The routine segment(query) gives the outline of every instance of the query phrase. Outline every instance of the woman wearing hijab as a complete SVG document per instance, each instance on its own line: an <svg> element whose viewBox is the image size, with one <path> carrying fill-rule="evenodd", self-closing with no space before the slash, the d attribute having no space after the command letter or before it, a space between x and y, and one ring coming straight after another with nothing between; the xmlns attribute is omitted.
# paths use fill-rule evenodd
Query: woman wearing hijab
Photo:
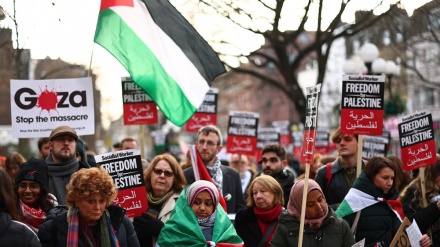
<svg viewBox="0 0 440 247"><path fill-rule="evenodd" d="M190 246L195 247L218 246L243 246L242 241L236 233L235 229L224 210L219 204L219 196L217 187L213 183L204 180L200 180L195 182L182 191L175 208L170 218L165 224L160 233L156 245L164 247L170 246L177 247L186 247Z"/></svg>
<svg viewBox="0 0 440 247"><path fill-rule="evenodd" d="M32 158L20 166L20 170L15 179L15 192L17 196L19 208L24 222L32 229L36 232L44 221L48 212L57 205L57 203L53 195L48 193L47 165L44 160Z"/></svg>
<svg viewBox="0 0 440 247"><path fill-rule="evenodd" d="M43 246L58 246L79 247L83 246L92 247L138 247L139 243L133 226L129 219L125 214L125 209L110 204L116 196L116 191L112 177L101 167L97 168L81 169L73 174L67 186L66 202L69 210L52 210L45 221L41 226L39 230L38 235Z"/></svg>
<svg viewBox="0 0 440 247"><path fill-rule="evenodd" d="M342 219L337 217L333 210L327 204L323 193L319 185L313 180L308 180L307 196L305 216L302 245L312 247L351 247L355 242L353 236L347 223ZM301 212L304 184L304 179L297 181L293 186L290 193L289 201L287 205L287 213L283 213L279 218L278 226L270 244L271 247L285 247L298 246L300 223Z"/></svg>
<svg viewBox="0 0 440 247"><path fill-rule="evenodd" d="M242 239L245 247L268 247L276 228L278 222L278 218L281 214L283 210L284 200L283 190L278 182L272 177L268 175L261 175L253 180L248 189L247 195L248 193L247 204L248 208L237 213L235 219L235 226L237 233Z"/></svg>

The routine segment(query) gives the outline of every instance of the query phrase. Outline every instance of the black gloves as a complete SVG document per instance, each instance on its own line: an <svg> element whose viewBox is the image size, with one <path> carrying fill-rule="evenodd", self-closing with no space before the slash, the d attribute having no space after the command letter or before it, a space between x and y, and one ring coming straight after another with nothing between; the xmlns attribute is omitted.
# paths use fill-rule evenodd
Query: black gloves
<svg viewBox="0 0 440 247"><path fill-rule="evenodd" d="M159 234L164 224L161 220L153 218L153 217L146 213L142 213L142 215L134 218L133 224L136 232L138 235L152 235L157 237Z"/></svg>

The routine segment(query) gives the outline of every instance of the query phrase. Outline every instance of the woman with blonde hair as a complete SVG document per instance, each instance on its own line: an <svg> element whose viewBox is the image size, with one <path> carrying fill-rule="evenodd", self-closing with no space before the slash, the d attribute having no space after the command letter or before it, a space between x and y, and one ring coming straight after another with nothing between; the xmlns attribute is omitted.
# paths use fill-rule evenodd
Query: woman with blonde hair
<svg viewBox="0 0 440 247"><path fill-rule="evenodd" d="M283 190L277 181L272 177L268 175L261 175L253 180L248 189L247 208L244 210L237 212L235 220L235 226L237 233L242 239L245 247L254 247L261 246L268 247L276 228L278 222L278 218L281 214L283 210L284 200Z"/></svg>
<svg viewBox="0 0 440 247"><path fill-rule="evenodd" d="M38 235L43 246L66 246L70 247L77 246L103 246L110 247L123 246L130 247L139 245L135 231L131 222L125 214L125 209L110 204L116 196L116 191L112 177L101 167L97 168L82 169L72 174L71 178L67 186L66 202L69 210L52 210L39 230Z"/></svg>

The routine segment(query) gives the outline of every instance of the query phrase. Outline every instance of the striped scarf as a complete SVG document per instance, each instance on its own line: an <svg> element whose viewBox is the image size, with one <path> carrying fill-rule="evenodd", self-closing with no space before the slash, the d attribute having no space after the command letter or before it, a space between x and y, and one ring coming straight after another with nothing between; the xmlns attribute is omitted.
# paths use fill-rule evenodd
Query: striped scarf
<svg viewBox="0 0 440 247"><path fill-rule="evenodd" d="M86 238L86 246L97 247L98 245L102 247L119 247L119 243L114 231L113 226L111 225L109 217L105 211L99 222L99 235L100 241L98 242L92 241L93 236L83 229L80 229L80 223L77 209L72 209L74 210L69 209L68 216L69 224L68 229L67 242L66 247L78 247L79 240L79 236L78 232L81 230Z"/></svg>

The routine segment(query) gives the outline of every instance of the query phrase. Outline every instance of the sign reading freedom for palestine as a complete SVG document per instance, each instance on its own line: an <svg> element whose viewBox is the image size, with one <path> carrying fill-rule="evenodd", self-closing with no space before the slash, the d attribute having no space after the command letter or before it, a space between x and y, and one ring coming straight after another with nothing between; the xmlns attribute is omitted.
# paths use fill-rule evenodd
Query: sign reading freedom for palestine
<svg viewBox="0 0 440 247"><path fill-rule="evenodd" d="M343 78L341 107L341 132L345 134L357 134L382 135L384 110L384 84L385 76L353 75L344 75Z"/></svg>
<svg viewBox="0 0 440 247"><path fill-rule="evenodd" d="M139 149L130 149L117 152L102 154L94 156L96 163L102 167L111 175L118 190L117 196L112 203L117 205L127 210L126 213L127 217L132 217L141 215L148 207L146 193L143 176L142 163Z"/></svg>
<svg viewBox="0 0 440 247"><path fill-rule="evenodd" d="M270 144L279 144L280 142L280 135L279 131L275 128L269 128L258 128L257 144L256 159L257 161L261 159L262 153L263 148L267 145Z"/></svg>
<svg viewBox="0 0 440 247"><path fill-rule="evenodd" d="M232 153L248 155L254 156L256 151L257 135L257 130L258 126L259 114L254 112L249 112L231 111L229 116L228 133L227 140L226 144L228 153Z"/></svg>
<svg viewBox="0 0 440 247"><path fill-rule="evenodd" d="M190 119L186 122L186 132L197 132L202 127L208 125L217 125L217 114L218 88L210 88L206 95L205 94L204 100L202 104Z"/></svg>
<svg viewBox="0 0 440 247"><path fill-rule="evenodd" d="M430 112L426 111L422 111L399 118L399 122L398 127L401 150L402 161L403 165L403 170L407 171L416 169L434 164L437 162L436 155L436 148L434 136L432 116Z"/></svg>
<svg viewBox="0 0 440 247"><path fill-rule="evenodd" d="M129 77L122 77L123 111L124 125L152 124L158 124L158 112L157 107L155 103L145 91L140 87Z"/></svg>

